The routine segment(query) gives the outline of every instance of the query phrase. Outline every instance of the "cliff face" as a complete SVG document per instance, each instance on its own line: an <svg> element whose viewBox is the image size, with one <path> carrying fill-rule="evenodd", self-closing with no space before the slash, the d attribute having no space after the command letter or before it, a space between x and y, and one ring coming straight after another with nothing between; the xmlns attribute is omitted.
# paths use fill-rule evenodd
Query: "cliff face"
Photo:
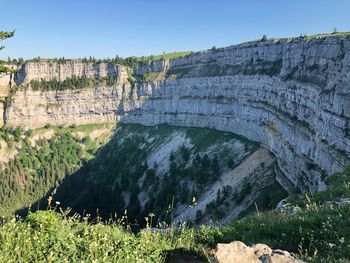
<svg viewBox="0 0 350 263"><path fill-rule="evenodd" d="M118 120L118 112L123 106L123 98L130 95L125 92L130 91L131 87L127 80L127 72L125 67L106 63L92 63L70 62L63 63L45 62L30 62L22 66L14 78L16 85L28 85L31 80L50 80L55 79L61 81L73 76L85 76L89 78L99 78L111 75L117 77L117 81L115 85L109 87L100 84L96 86L83 89L69 90L34 91L30 88L21 87L15 93L11 95L11 103L7 104L4 116L7 125L29 127L31 128L43 126L48 123L58 125L81 124L108 122L113 122Z"/></svg>
<svg viewBox="0 0 350 263"><path fill-rule="evenodd" d="M163 74L163 80L139 84L135 86L129 84L125 67L108 64L87 64L76 62L61 64L45 62L39 63L29 63L22 66L15 79L18 84L27 83L32 79L46 79L57 78L62 80L71 75L101 76L108 74L119 76L118 83L112 87L99 87L77 91L57 91L41 92L21 89L12 96L13 101L6 109L6 122L11 125L40 126L48 122L55 124L101 122L120 119L125 122L151 125L166 123L177 125L207 127L233 132L259 142L276 155L281 169L286 176L277 177L281 184L290 189L295 185L302 189L322 189L321 176L341 170L349 162L350 144L350 37L335 36L310 40L298 39L261 42L252 42L220 49L210 50L168 61L153 62L134 69L134 74Z"/></svg>
<svg viewBox="0 0 350 263"><path fill-rule="evenodd" d="M42 79L47 80L58 79L56 80L62 81L72 76L76 76L78 77L85 76L89 78L100 77L104 77L108 75L120 76L125 72L122 72L123 68L117 65L108 63L83 63L80 61L67 61L59 63L59 62L48 61L48 62L43 61L41 62L30 62L22 65L19 69L15 77L16 84L24 84L28 83L32 80L38 80Z"/></svg>
<svg viewBox="0 0 350 263"><path fill-rule="evenodd" d="M116 87L109 88L103 87L94 87L96 88L86 89L79 91L62 91L58 92L54 91L42 92L29 90L16 93L13 101L7 108L5 114L6 124L13 126L36 127L41 127L48 123L56 125L85 124L91 123L110 122L116 121L115 110L119 107L118 88Z"/></svg>
<svg viewBox="0 0 350 263"><path fill-rule="evenodd" d="M14 74L10 73L12 74L0 74L0 127L2 127L4 123L4 112L5 110L4 106L5 98L9 95L10 89L11 86L14 80ZM17 65L11 65L8 67L14 70L18 69L17 68Z"/></svg>

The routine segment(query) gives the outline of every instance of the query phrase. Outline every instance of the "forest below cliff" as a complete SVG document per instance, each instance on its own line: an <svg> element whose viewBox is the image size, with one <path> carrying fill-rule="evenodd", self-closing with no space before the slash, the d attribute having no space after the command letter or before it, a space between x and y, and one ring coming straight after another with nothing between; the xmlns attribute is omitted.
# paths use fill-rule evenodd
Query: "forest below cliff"
<svg viewBox="0 0 350 263"><path fill-rule="evenodd" d="M51 196L53 202L59 202L62 207L71 207L73 212L86 213L106 219L116 216L119 218L126 212L130 220L141 226L145 225L144 218L151 213L155 215L154 225L161 221L170 223L174 217L175 210L182 205L190 207L205 193L219 180L222 175L233 170L258 149L258 145L234 134L207 129L174 127L165 125L150 127L135 125L120 124L111 138L107 143L107 137L90 138L101 131L111 132L111 125L101 124L101 125L58 127L48 125L39 129L23 131L19 128L2 128L1 152L15 156L2 164L1 176L6 179L0 182L0 192L1 214L7 216L16 211L21 214L47 207L47 199ZM225 216L227 207L243 205L241 212L248 213L250 204L256 199L261 210L274 207L285 194L284 190L272 179L265 179L261 185L250 180L244 180L234 187L227 183L216 189L211 199L205 203L204 209L198 210L193 221L197 222L210 220L215 221ZM270 196L261 190L265 187L274 187L276 192ZM246 197L256 192L265 198L260 200L258 196L247 202ZM271 173L275 169L267 164L258 174L262 174L265 170ZM225 205L220 203L225 200Z"/></svg>

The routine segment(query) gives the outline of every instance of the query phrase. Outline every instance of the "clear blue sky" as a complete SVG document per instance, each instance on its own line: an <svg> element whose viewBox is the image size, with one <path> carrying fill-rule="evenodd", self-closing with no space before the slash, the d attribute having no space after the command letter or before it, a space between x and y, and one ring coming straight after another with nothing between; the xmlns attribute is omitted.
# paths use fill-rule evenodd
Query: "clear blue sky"
<svg viewBox="0 0 350 263"><path fill-rule="evenodd" d="M214 46L220 47L260 38L264 33L269 37L276 37L297 36L301 33L312 34L316 33L329 32L335 27L340 31L350 31L350 0L344 0L227 0L179 0L175 1L165 0L95 0L23 0L11 1L0 0L1 16L0 30L16 30L15 38L2 42L7 47L0 52L0 58L35 57L74 57L94 56L98 58L113 57L117 54L121 56L160 54L166 52L191 50L195 51L210 48Z"/></svg>

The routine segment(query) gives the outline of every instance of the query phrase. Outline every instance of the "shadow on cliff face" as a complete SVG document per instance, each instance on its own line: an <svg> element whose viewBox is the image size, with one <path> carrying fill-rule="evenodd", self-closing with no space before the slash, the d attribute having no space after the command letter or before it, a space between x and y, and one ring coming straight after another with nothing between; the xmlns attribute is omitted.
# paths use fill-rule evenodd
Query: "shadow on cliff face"
<svg viewBox="0 0 350 263"><path fill-rule="evenodd" d="M118 105L114 113L118 121L128 123L141 123L145 125L157 125L163 123L167 123L172 125L206 127L240 134L252 140L260 142L279 156L283 157L284 162L279 162L284 173L289 177L284 179L292 188L296 185L303 190L314 189L318 187L319 169L311 166L306 167L304 158L313 165L308 153L299 158L294 149L302 145L305 153L311 146L309 136L303 136L310 133L309 125L279 110L280 106L285 104L285 96L279 96L279 90L284 84L280 74L284 65L281 59L274 61L239 61L237 67L214 67L209 63L211 58L216 58L221 51L227 57L226 50L196 55L207 59L207 65L195 60L190 62L200 66L186 69L175 66L169 70L170 75L179 76L172 80L158 81L136 85L123 84ZM101 148L96 158L90 161L72 175L67 175L58 188L52 202L59 201L65 207L72 207L74 212L107 218L113 217L115 213L122 216L125 204L137 199L138 186L136 184L127 199L122 196L125 187L135 183L134 178L145 172L144 164L138 164L138 171L133 171L122 176L121 182L116 182L111 175L116 175L126 162L131 161L125 156L111 156L115 151L116 143L113 139ZM50 189L46 196L32 205L32 209L47 208L47 199L54 189ZM136 205L127 211L135 218L143 220L140 205ZM139 151L136 146L130 148L134 153L131 158L137 164ZM287 97L295 97L295 88L290 89L287 84L285 92L289 92ZM257 81L263 81L264 85L256 90L253 84ZM22 209L18 213L25 214L28 209ZM322 154L326 152L320 147ZM258 91L263 88L263 93Z"/></svg>
<svg viewBox="0 0 350 263"><path fill-rule="evenodd" d="M166 210L171 201L166 197L176 194L180 186L176 180L170 180L166 186L168 190L150 199L145 205L143 212L138 197L140 192L138 181L147 169L147 164L140 162L141 158L145 153L131 140L123 151L129 154L123 154L117 153L119 141L113 136L110 141L99 150L95 158L89 161L74 173L66 176L57 189L51 188L46 195L32 204L30 209L26 208L18 210L17 214L24 216L30 211L48 208L48 198L52 196L51 207L55 207L57 201L63 209L72 208L71 213L78 213L84 216L89 214L92 219L99 217L106 219L123 217L126 206L128 216L132 221L139 222L142 227L144 219L148 212L153 212L158 215ZM166 109L160 108L165 112L155 112L153 107L158 103L154 99L161 97L162 90L159 84L137 86L131 89L123 85L120 103L115 113L120 122L131 123L142 123L146 125L157 125L163 123L168 123L174 125L207 127L231 132L231 127L225 122L217 123L210 114L204 114L202 108L191 117L183 113L176 114L179 106L174 107L169 101L169 106L163 105ZM151 95L146 101L134 99L146 94ZM156 210L155 202L162 203L162 211ZM123 171L128 167L127 163L132 163L133 167L128 171ZM129 193L125 195L125 189L129 189ZM164 201L158 201L164 197Z"/></svg>

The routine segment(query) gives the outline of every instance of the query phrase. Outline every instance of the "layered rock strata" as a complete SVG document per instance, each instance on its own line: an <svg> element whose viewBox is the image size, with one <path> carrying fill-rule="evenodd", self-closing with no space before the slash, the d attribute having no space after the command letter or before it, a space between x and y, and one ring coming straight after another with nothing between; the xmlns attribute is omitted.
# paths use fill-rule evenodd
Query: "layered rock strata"
<svg viewBox="0 0 350 263"><path fill-rule="evenodd" d="M208 50L172 60L151 62L133 69L108 63L84 63L76 61L62 63L52 62L32 62L24 64L15 76L16 85L26 85L33 79L63 79L73 76L101 77L111 75L118 77L118 83L111 87L101 86L81 90L49 91L33 91L29 88L21 88L13 94L4 116L6 124L36 127L49 123L58 124L102 122L120 120L125 122L152 125L163 123L186 126L209 127L236 133L258 142L277 156L279 166L285 175L277 176L280 183L290 190L296 186L301 189L320 190L323 186L322 179L326 175L340 170L349 163L350 141L350 37L347 35L322 37L313 39L300 38L250 42L225 48ZM158 74L154 81L143 82L139 80L137 84L130 84L128 72L137 75Z"/></svg>

